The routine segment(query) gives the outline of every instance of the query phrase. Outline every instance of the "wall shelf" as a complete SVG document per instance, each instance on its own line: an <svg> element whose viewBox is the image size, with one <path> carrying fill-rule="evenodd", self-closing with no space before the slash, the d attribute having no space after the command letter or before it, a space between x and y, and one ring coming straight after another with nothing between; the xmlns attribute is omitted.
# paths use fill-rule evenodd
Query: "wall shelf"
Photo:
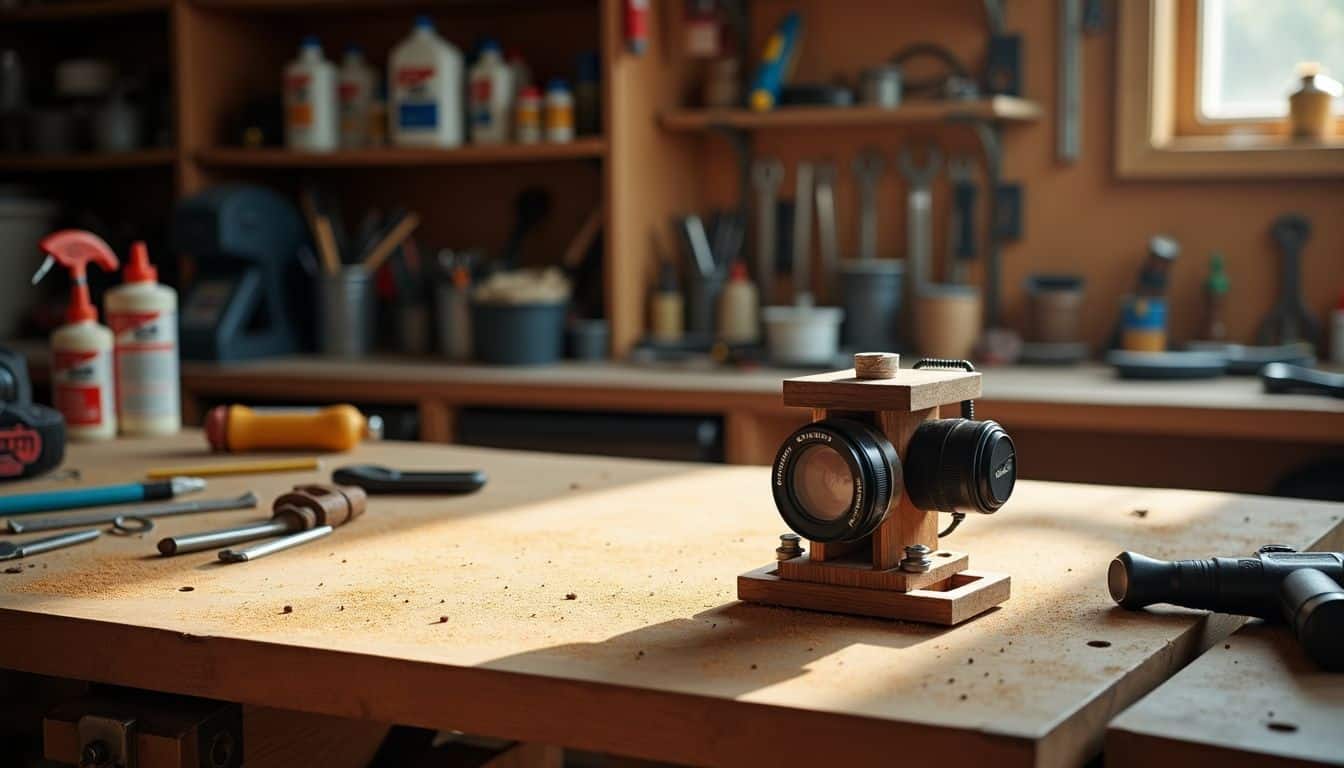
<svg viewBox="0 0 1344 768"><path fill-rule="evenodd" d="M1002 122L1030 122L1041 118L1042 108L1032 101L1008 96L993 96L988 98L968 101L911 101L893 109L862 106L842 108L834 107L784 107L768 112L756 112L744 109L688 109L665 112L659 116L663 128L675 131L704 131L713 128L766 129L820 127L856 127L938 122L959 119L972 119Z"/></svg>
<svg viewBox="0 0 1344 768"><path fill-rule="evenodd" d="M349 12L382 11L393 9L413 10L423 12L453 9L476 9L494 12L503 11L530 11L570 6L595 6L597 0L189 0L195 7L234 13Z"/></svg>
<svg viewBox="0 0 1344 768"><path fill-rule="evenodd" d="M170 148L153 148L129 152L66 154L48 154L31 153L6 155L0 153L0 171L82 171L170 167L176 159L176 151Z"/></svg>
<svg viewBox="0 0 1344 768"><path fill-rule="evenodd" d="M71 2L47 3L22 7L0 11L0 22L37 21L55 21L85 18L102 18L165 11L171 7L171 0L76 0Z"/></svg>
<svg viewBox="0 0 1344 768"><path fill-rule="evenodd" d="M602 158L606 152L606 141L602 138L590 137L563 144L476 146L469 145L453 149L382 148L358 150L343 150L325 153L306 153L277 148L254 149L221 147L202 150L196 154L197 162L204 166L222 168L350 168L473 165L531 163Z"/></svg>

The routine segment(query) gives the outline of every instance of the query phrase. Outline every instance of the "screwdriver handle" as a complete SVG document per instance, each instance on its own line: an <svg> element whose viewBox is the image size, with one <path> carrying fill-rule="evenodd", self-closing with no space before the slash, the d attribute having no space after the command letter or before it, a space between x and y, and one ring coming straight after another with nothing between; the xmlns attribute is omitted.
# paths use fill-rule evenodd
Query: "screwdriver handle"
<svg viewBox="0 0 1344 768"><path fill-rule="evenodd" d="M205 424L205 432L211 448L217 451L238 452L285 449L304 450L349 451L365 438L380 439L382 431L382 420L376 416L366 417L352 405L344 404L319 409L257 410L241 405L218 406L209 412Z"/></svg>

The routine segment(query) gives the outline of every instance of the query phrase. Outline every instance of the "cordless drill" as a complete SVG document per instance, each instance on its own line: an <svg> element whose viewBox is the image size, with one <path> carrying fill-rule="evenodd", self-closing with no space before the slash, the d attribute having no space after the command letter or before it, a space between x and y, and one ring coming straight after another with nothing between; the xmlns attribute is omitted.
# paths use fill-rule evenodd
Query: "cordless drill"
<svg viewBox="0 0 1344 768"><path fill-rule="evenodd" d="M65 423L63 417L54 409L32 403L31 382L29 378L25 359L21 354L0 347L0 482L40 475L58 466L63 461L65 444Z"/></svg>
<svg viewBox="0 0 1344 768"><path fill-rule="evenodd" d="M1272 622L1281 620L1291 625L1309 657L1323 669L1334 672L1344 671L1344 585L1344 552L1297 552L1283 545L1267 545L1251 557L1164 561L1124 551L1109 564L1108 583L1111 596L1121 606L1134 611L1158 602L1223 613L1258 617Z"/></svg>

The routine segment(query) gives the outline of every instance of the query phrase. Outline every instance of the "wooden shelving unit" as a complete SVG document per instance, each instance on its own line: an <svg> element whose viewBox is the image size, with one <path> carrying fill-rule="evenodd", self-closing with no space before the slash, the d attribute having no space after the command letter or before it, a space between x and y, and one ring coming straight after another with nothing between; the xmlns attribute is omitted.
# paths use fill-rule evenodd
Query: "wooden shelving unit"
<svg viewBox="0 0 1344 768"><path fill-rule="evenodd" d="M1042 107L1029 100L1007 96L993 96L988 98L969 101L911 101L893 109L863 106L849 107L783 107L767 112L757 112L745 109L685 109L669 111L660 115L661 126L671 131L703 131L719 127L743 129L765 129L875 126L940 122L961 119L987 120L1006 123L1035 121L1042 116Z"/></svg>
<svg viewBox="0 0 1344 768"><path fill-rule="evenodd" d="M588 137L564 144L477 146L469 145L453 149L421 149L383 148L360 150L344 150L326 153L303 153L277 148L256 149L223 147L202 150L196 153L196 161L202 165L215 168L368 168L535 163L574 160L601 159L606 151L606 142L602 138Z"/></svg>
<svg viewBox="0 0 1344 768"><path fill-rule="evenodd" d="M0 171L87 171L167 167L172 165L176 158L175 150L168 148L156 148L128 152L46 155L35 153L19 155L0 155Z"/></svg>
<svg viewBox="0 0 1344 768"><path fill-rule="evenodd" d="M77 0L77 1L28 6L8 10L0 11L0 23L6 23L24 21L56 21L96 17L111 17L169 10L172 4L171 0Z"/></svg>

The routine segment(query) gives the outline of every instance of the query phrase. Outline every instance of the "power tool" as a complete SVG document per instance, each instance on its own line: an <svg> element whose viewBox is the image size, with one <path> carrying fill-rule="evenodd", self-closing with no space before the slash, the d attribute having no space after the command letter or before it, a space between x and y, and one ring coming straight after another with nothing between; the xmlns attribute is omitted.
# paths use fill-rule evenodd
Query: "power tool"
<svg viewBox="0 0 1344 768"><path fill-rule="evenodd" d="M0 347L0 482L37 476L59 466L64 457L66 431L64 419L57 410L32 403L32 389L25 359L20 353Z"/></svg>

